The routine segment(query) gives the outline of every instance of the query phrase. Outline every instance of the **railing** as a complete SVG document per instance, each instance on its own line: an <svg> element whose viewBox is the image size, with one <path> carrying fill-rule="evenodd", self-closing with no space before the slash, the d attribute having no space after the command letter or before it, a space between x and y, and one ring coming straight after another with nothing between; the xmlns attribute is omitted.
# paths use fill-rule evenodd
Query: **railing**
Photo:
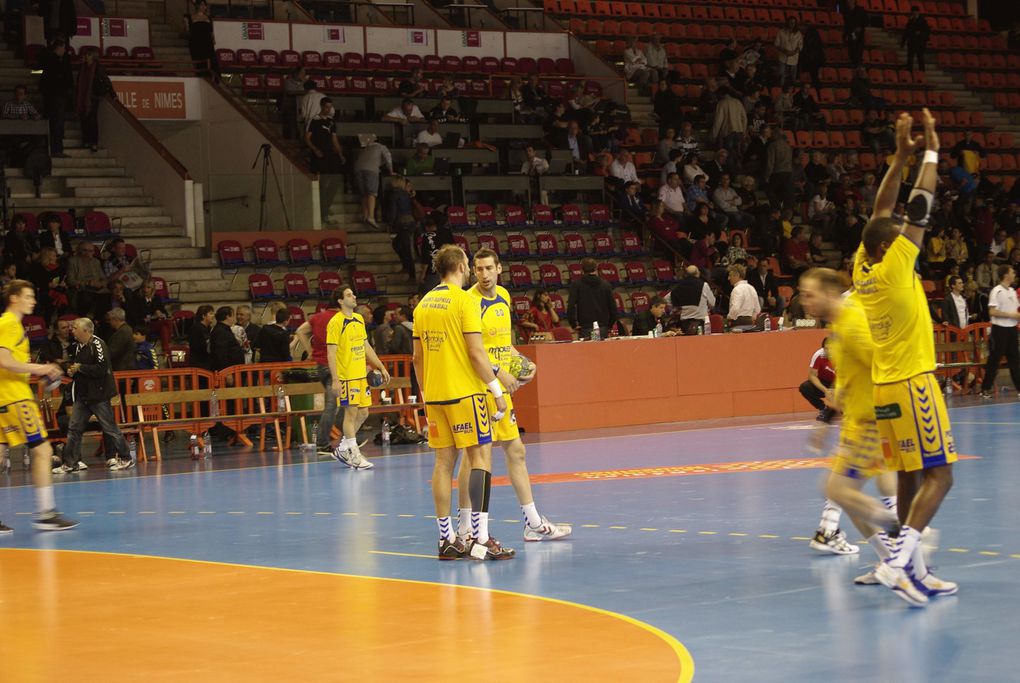
<svg viewBox="0 0 1020 683"><path fill-rule="evenodd" d="M154 134L135 117L113 94L106 98L111 106L128 124L174 171L183 180L191 180L189 172L179 160L156 138Z"/></svg>
<svg viewBox="0 0 1020 683"><path fill-rule="evenodd" d="M503 9L499 13L509 18L515 16L516 30L531 30L530 17L537 17L535 30L543 30L545 12L542 7L512 7ZM518 14L524 20L516 19Z"/></svg>

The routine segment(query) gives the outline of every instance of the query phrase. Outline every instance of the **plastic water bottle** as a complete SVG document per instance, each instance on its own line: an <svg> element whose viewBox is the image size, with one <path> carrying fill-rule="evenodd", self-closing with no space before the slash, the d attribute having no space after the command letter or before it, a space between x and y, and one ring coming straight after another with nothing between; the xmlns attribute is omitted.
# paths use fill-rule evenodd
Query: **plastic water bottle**
<svg viewBox="0 0 1020 683"><path fill-rule="evenodd" d="M312 445L318 445L319 425L319 421L314 421L312 429Z"/></svg>
<svg viewBox="0 0 1020 683"><path fill-rule="evenodd" d="M198 437L196 433L191 433L189 441L189 449L191 456L192 460L199 460L201 456L201 451L198 442Z"/></svg>
<svg viewBox="0 0 1020 683"><path fill-rule="evenodd" d="M764 321L764 331L767 332L771 331L771 316L765 316Z"/></svg>
<svg viewBox="0 0 1020 683"><path fill-rule="evenodd" d="M390 445L391 435L391 428L389 422L384 418L382 424L381 439L381 443L383 447L387 447Z"/></svg>
<svg viewBox="0 0 1020 683"><path fill-rule="evenodd" d="M210 459L212 455L212 442L210 434L207 430L203 436L203 447L202 454L204 459Z"/></svg>
<svg viewBox="0 0 1020 683"><path fill-rule="evenodd" d="M783 332L784 328L784 317L779 317L778 320L778 330Z"/></svg>
<svg viewBox="0 0 1020 683"><path fill-rule="evenodd" d="M945 393L946 397L952 396L953 392L953 380L951 376L947 376L946 381Z"/></svg>
<svg viewBox="0 0 1020 683"><path fill-rule="evenodd" d="M593 323L591 334L591 341L599 341L601 338L601 336L598 322L597 321Z"/></svg>
<svg viewBox="0 0 1020 683"><path fill-rule="evenodd" d="M703 326L697 326L696 331L696 335L700 336L704 334L705 334L705 327Z"/></svg>
<svg viewBox="0 0 1020 683"><path fill-rule="evenodd" d="M217 396L215 391L211 393L210 402L209 412L211 417L219 417L219 405Z"/></svg>
<svg viewBox="0 0 1020 683"><path fill-rule="evenodd" d="M128 440L130 458L132 462L137 462L137 444L134 435L131 435Z"/></svg>
<svg viewBox="0 0 1020 683"><path fill-rule="evenodd" d="M277 404L276 408L277 412L282 413L286 413L286 398L284 392L283 386L277 386Z"/></svg>
<svg viewBox="0 0 1020 683"><path fill-rule="evenodd" d="M656 325L654 332L654 337L657 338L661 337L663 332L663 327L660 321Z"/></svg>
<svg viewBox="0 0 1020 683"><path fill-rule="evenodd" d="M712 327L711 324L711 320L710 316L706 316L704 323L704 334L711 334Z"/></svg>

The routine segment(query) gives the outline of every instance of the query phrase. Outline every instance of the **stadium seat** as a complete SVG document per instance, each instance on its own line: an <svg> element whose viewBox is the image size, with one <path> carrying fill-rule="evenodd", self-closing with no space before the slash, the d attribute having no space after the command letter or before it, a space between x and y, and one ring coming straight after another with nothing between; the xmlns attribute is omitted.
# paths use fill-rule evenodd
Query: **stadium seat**
<svg viewBox="0 0 1020 683"><path fill-rule="evenodd" d="M632 313L626 309L622 295L617 291L613 291L613 297L617 311L618 318L627 318L632 317Z"/></svg>
<svg viewBox="0 0 1020 683"><path fill-rule="evenodd" d="M533 223L537 226L548 226L554 223L552 211L548 205L536 204L532 208Z"/></svg>
<svg viewBox="0 0 1020 683"><path fill-rule="evenodd" d="M378 295L386 292L378 288L375 277L371 272L365 271L353 271L352 276L353 286L358 297Z"/></svg>
<svg viewBox="0 0 1020 683"><path fill-rule="evenodd" d="M229 71L238 64L235 52L233 50L222 48L218 48L215 52L218 64L221 70Z"/></svg>
<svg viewBox="0 0 1020 683"><path fill-rule="evenodd" d="M234 268L248 265L245 259L242 245L237 240L222 240L217 245L217 250L221 268Z"/></svg>
<svg viewBox="0 0 1020 683"><path fill-rule="evenodd" d="M21 323L24 329L25 335L32 345L44 343L48 338L48 327L46 321L42 316L31 315L27 315L22 318Z"/></svg>
<svg viewBox="0 0 1020 683"><path fill-rule="evenodd" d="M248 276L248 284L249 294L252 301L258 301L273 300L282 298L275 290L272 280L267 273L254 273Z"/></svg>
<svg viewBox="0 0 1020 683"><path fill-rule="evenodd" d="M253 242L253 250L255 258L255 264L259 266L267 266L272 267L287 264L280 256L278 246L273 240L265 239L260 239Z"/></svg>
<svg viewBox="0 0 1020 683"><path fill-rule="evenodd" d="M508 228L524 228L527 224L527 219L523 208L516 205L509 205L504 208L505 223Z"/></svg>
<svg viewBox="0 0 1020 683"><path fill-rule="evenodd" d="M291 265L310 265L316 262L313 255L310 243L306 239L297 238L289 240L287 244L288 260Z"/></svg>
<svg viewBox="0 0 1020 683"><path fill-rule="evenodd" d="M284 277L284 297L291 300L306 300L310 298L310 291L308 281L304 274L296 273L287 273Z"/></svg>
<svg viewBox="0 0 1020 683"><path fill-rule="evenodd" d="M317 285L320 295L324 298L328 297L341 286L342 282L341 276L337 272L323 271L319 273L317 280Z"/></svg>
<svg viewBox="0 0 1020 683"><path fill-rule="evenodd" d="M614 264L610 262L600 262L598 265L598 275L607 282L612 285L619 285L621 281L618 267Z"/></svg>
<svg viewBox="0 0 1020 683"><path fill-rule="evenodd" d="M564 225L567 226L577 227L583 224L580 207L575 204L564 204L561 208L562 216Z"/></svg>
<svg viewBox="0 0 1020 683"><path fill-rule="evenodd" d="M534 287L534 283L531 270L527 266L520 264L511 264L509 268L511 283L511 288L516 289L524 289Z"/></svg>
<svg viewBox="0 0 1020 683"><path fill-rule="evenodd" d="M554 264L546 263L542 263L539 269L539 278L543 287L554 288L561 288L563 285L562 272L559 267Z"/></svg>
<svg viewBox="0 0 1020 683"><path fill-rule="evenodd" d="M154 287L154 293L160 297L164 303L175 303L179 301L179 283L172 283L177 285L177 290L178 294L176 296L171 290L171 284L167 282L165 278L157 276L151 276L150 279Z"/></svg>
<svg viewBox="0 0 1020 683"><path fill-rule="evenodd" d="M291 333L295 332L306 320L305 313L301 307L291 305L293 306L288 306L288 310L290 317L287 328Z"/></svg>
<svg viewBox="0 0 1020 683"><path fill-rule="evenodd" d="M324 238L320 243L320 249L322 262L327 264L334 265L343 264L349 261L346 245L340 238Z"/></svg>
<svg viewBox="0 0 1020 683"><path fill-rule="evenodd" d="M306 68L312 70L321 68L323 65L323 55L317 51L309 50L301 53L301 61Z"/></svg>
<svg viewBox="0 0 1020 683"><path fill-rule="evenodd" d="M455 234L453 237L455 245L460 247L470 258L472 251L470 245L466 237L462 234Z"/></svg>
<svg viewBox="0 0 1020 683"><path fill-rule="evenodd" d="M560 255L557 244L556 237L551 233L546 232L536 234L536 255L542 258L553 258Z"/></svg>
<svg viewBox="0 0 1020 683"><path fill-rule="evenodd" d="M507 234L508 254L511 258L529 258L533 256L529 241L526 236L520 233Z"/></svg>
<svg viewBox="0 0 1020 683"><path fill-rule="evenodd" d="M331 70L343 68L344 64L344 57L339 53L330 51L322 53L322 65L326 68Z"/></svg>
<svg viewBox="0 0 1020 683"><path fill-rule="evenodd" d="M99 211L88 211L84 217L84 222L85 234L92 239L106 239L112 237L116 234L112 226L110 218L105 212Z"/></svg>
<svg viewBox="0 0 1020 683"><path fill-rule="evenodd" d="M499 241L494 235L488 234L478 235L477 240L479 249L485 248L493 251L499 254L501 250L500 251Z"/></svg>
<svg viewBox="0 0 1020 683"><path fill-rule="evenodd" d="M593 236L594 253L598 256L604 257L616 255L615 245L611 236L609 233L598 233Z"/></svg>
<svg viewBox="0 0 1020 683"><path fill-rule="evenodd" d="M458 230L463 230L469 227L466 208L462 206L449 206L447 210L447 217L450 228L455 231Z"/></svg>
<svg viewBox="0 0 1020 683"><path fill-rule="evenodd" d="M280 54L276 50L268 49L263 49L258 52L258 64L267 68L276 68L280 66L281 62Z"/></svg>
<svg viewBox="0 0 1020 683"><path fill-rule="evenodd" d="M494 227L496 224L495 212L492 206L487 204L477 204L474 211L475 217L475 224L479 227Z"/></svg>
<svg viewBox="0 0 1020 683"><path fill-rule="evenodd" d="M663 284L670 284L676 282L673 264L664 259L657 259L652 261L652 266L655 272L657 281Z"/></svg>
<svg viewBox="0 0 1020 683"><path fill-rule="evenodd" d="M636 261L632 261L625 264L627 279L630 284L642 285L650 282L645 266L642 262Z"/></svg>
<svg viewBox="0 0 1020 683"><path fill-rule="evenodd" d="M641 292L635 292L630 295L631 310L635 314L644 312L650 310L650 298L647 293Z"/></svg>
<svg viewBox="0 0 1020 683"><path fill-rule="evenodd" d="M588 253L582 234L574 232L575 233L567 233L563 235L564 245L564 254L573 257L586 256Z"/></svg>
<svg viewBox="0 0 1020 683"><path fill-rule="evenodd" d="M254 50L248 49L240 49L235 52L238 65L242 67L248 68L256 66L258 63L258 55Z"/></svg>
<svg viewBox="0 0 1020 683"><path fill-rule="evenodd" d="M579 279L583 276L583 271L580 263L569 263L568 266L568 272L570 277L571 283Z"/></svg>
<svg viewBox="0 0 1020 683"><path fill-rule="evenodd" d="M517 317L522 317L530 313L531 304L529 299L525 296L513 296L511 302L513 312Z"/></svg>

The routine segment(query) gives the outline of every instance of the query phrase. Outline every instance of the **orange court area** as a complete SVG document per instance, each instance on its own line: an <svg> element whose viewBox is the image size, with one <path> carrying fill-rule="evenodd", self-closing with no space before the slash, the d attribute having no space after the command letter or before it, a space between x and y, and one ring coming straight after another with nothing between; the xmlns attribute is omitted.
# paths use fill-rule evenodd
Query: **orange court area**
<svg viewBox="0 0 1020 683"><path fill-rule="evenodd" d="M0 549L0 681L24 683L74 681L303 681L557 681L673 683L691 681L694 664L681 644L661 631L626 617L574 604L508 592L433 583L107 553ZM557 650L554 658L545 654L550 646Z"/></svg>
<svg viewBox="0 0 1020 683"><path fill-rule="evenodd" d="M521 352L535 362L539 370L535 380L521 388L513 397L518 422L528 431L541 433L685 421L804 412L810 408L798 392L798 387L807 377L809 360L828 332L821 330L802 330L779 333L723 334L652 339L625 339L567 344L542 344L518 347Z"/></svg>

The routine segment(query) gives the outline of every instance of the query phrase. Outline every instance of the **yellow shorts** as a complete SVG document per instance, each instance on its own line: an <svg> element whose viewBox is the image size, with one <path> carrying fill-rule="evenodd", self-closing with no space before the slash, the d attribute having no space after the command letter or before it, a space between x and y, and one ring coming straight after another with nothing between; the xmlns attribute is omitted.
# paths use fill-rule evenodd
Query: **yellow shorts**
<svg viewBox="0 0 1020 683"><path fill-rule="evenodd" d="M340 388L338 396L338 402L340 406L347 407L368 407L372 405L372 399L366 378L352 380L340 380Z"/></svg>
<svg viewBox="0 0 1020 683"><path fill-rule="evenodd" d="M46 441L47 434L38 405L34 400L23 400L0 408L0 430L2 434L1 441L11 447L27 444L30 448L36 446Z"/></svg>
<svg viewBox="0 0 1020 683"><path fill-rule="evenodd" d="M492 442L509 442L518 439L520 435L512 400L510 394L504 392L504 397L507 404L507 410L503 417L499 421L494 423L492 437ZM488 409L490 415L494 415L496 411L495 400L491 394L487 394L488 398Z"/></svg>
<svg viewBox="0 0 1020 683"><path fill-rule="evenodd" d="M877 423L887 467L891 470L904 471L913 471L950 464L958 460L945 403L933 373L927 373L902 382L875 386L874 398Z"/></svg>
<svg viewBox="0 0 1020 683"><path fill-rule="evenodd" d="M877 424L874 420L844 417L840 431L838 444L833 455L832 473L856 479L866 480L886 470Z"/></svg>
<svg viewBox="0 0 1020 683"><path fill-rule="evenodd" d="M464 448L491 443L493 438L487 399L485 393L464 398L452 403L434 403L426 405L429 446L434 449L455 447Z"/></svg>

